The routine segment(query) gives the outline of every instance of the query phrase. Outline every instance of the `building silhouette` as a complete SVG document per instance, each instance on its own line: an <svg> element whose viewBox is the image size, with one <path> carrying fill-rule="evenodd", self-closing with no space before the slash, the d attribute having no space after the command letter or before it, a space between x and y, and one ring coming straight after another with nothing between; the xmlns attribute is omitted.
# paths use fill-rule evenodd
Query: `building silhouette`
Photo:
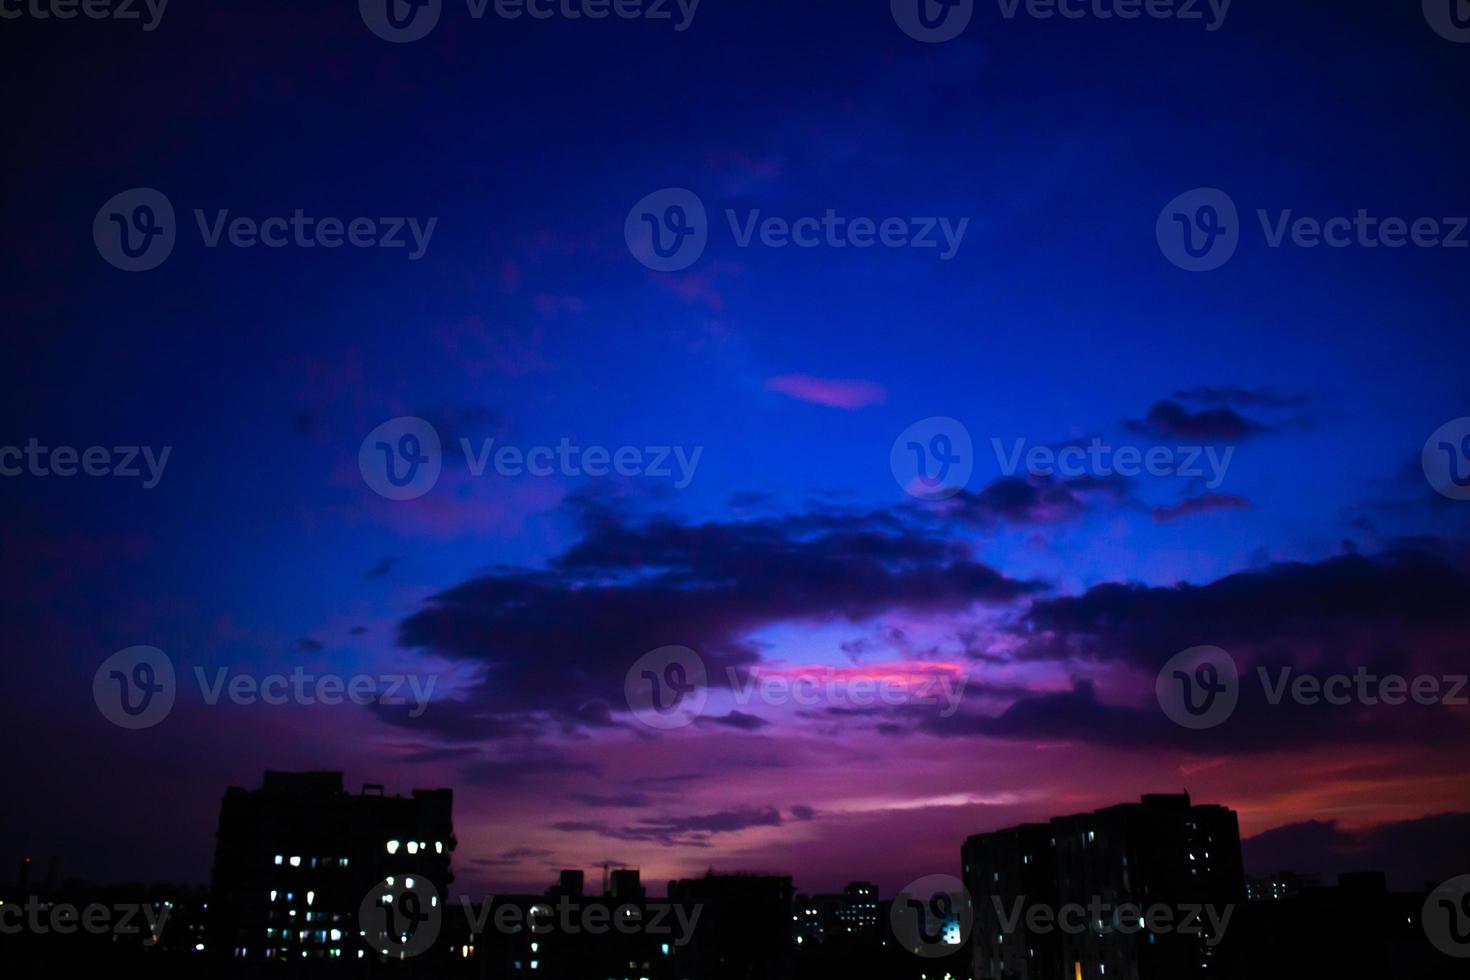
<svg viewBox="0 0 1470 980"><path fill-rule="evenodd" d="M1150 928L1129 911L1165 906L1177 927L1192 908L1236 909L1246 900L1237 815L1231 809L1212 805L1192 805L1187 795L1145 795L1140 802L969 837L962 849L963 875L974 902L973 969L976 979L1071 980L1217 977L1229 973L1230 937L1215 935L1211 918L1201 913L1190 930ZM1085 917L1070 915L1074 928L1064 928L1063 909L1088 909ZM1031 908L1049 909L1051 918L1030 919Z"/></svg>
<svg viewBox="0 0 1470 980"><path fill-rule="evenodd" d="M717 874L712 871L700 878L671 881L668 886L669 901L701 907L701 919L691 942L675 951L678 976L714 980L786 980L794 975L796 942L792 881L791 877L750 874Z"/></svg>
<svg viewBox="0 0 1470 980"><path fill-rule="evenodd" d="M841 938L862 944L877 944L882 937L880 913L881 909L877 886L869 882L850 882L840 894L796 895L794 921L799 945L819 944Z"/></svg>
<svg viewBox="0 0 1470 980"><path fill-rule="evenodd" d="M383 786L368 784L357 795L345 791L341 772L266 772L261 789L228 788L221 807L208 916L208 947L215 957L249 961L367 959L382 955L361 936L360 909L367 895L389 876L409 876L431 887L443 904L452 881L451 856L457 844L452 829L452 790L414 790L410 797L384 795Z"/></svg>
<svg viewBox="0 0 1470 980"><path fill-rule="evenodd" d="M521 977L551 980L582 980L586 978L626 977L671 980L677 976L674 959L681 937L677 917L669 913L669 903L648 899L637 869L619 869L606 878L602 896L584 895L584 876L581 870L562 870L557 883L543 895L496 895L481 912L482 920L464 941L453 940L451 953L474 959L478 976L492 980Z"/></svg>

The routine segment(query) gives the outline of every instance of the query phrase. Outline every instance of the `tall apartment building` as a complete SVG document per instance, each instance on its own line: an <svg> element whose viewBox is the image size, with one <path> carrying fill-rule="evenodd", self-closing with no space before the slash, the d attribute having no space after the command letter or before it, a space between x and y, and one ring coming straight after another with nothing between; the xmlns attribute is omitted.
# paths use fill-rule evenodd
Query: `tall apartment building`
<svg viewBox="0 0 1470 980"><path fill-rule="evenodd" d="M710 873L700 878L669 882L668 901L702 907L701 918L690 943L675 952L679 976L736 980L785 980L793 975L795 964L794 924L792 879L788 876Z"/></svg>
<svg viewBox="0 0 1470 980"><path fill-rule="evenodd" d="M228 788L221 807L208 916L209 948L215 955L242 960L295 960L364 959L381 955L361 934L360 910L367 895L390 875L413 881L419 894L437 896L438 916L442 916L451 880L451 855L456 845L452 830L452 790L414 790L410 797L385 795L381 786L369 784L356 794L345 791L341 772L266 773L261 789Z"/></svg>
<svg viewBox="0 0 1470 980"><path fill-rule="evenodd" d="M1245 889L1237 815L1226 807L1193 804L1183 795L1146 795L1141 801L968 838L962 850L962 864L977 916L972 947L976 978L1028 980L1155 980L1221 976L1232 949L1205 910L1209 906L1221 915L1244 907ZM1155 928L1120 910L1167 910L1171 925ZM1029 914L1037 906L1050 911L1040 919ZM1194 908L1201 909L1197 919L1188 920Z"/></svg>

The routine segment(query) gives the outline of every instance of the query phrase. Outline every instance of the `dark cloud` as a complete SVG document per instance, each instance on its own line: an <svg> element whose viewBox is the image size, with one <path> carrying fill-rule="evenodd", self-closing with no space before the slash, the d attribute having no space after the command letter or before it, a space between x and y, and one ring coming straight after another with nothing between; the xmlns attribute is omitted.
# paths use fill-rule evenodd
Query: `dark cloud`
<svg viewBox="0 0 1470 980"><path fill-rule="evenodd" d="M319 641L310 637L304 637L297 640L297 647L300 652L317 652L322 650L325 646Z"/></svg>
<svg viewBox="0 0 1470 980"><path fill-rule="evenodd" d="M1457 704L1375 703L1376 687L1342 705L1272 694L1272 688L1301 675L1433 676L1442 679L1440 693L1450 697L1464 673L1463 637L1470 624L1470 607L1463 599L1470 581L1463 568L1426 554L1406 551L1374 556L1349 554L1313 564L1277 564L1200 586L1150 587L1109 583L1077 596L1037 599L1019 627L1019 659L1059 661L1076 669L1105 669L1134 687L1133 696L1101 699L1094 682L1078 676L1067 690L1041 692L973 684L966 688L963 709L948 718L913 704L889 711L878 732L889 735L980 736L1013 739L1066 740L1121 749L1169 748L1188 752L1233 755L1337 744L1444 744L1464 738L1467 712ZM1158 706L1153 683L1166 661L1181 651L1202 644L1225 648L1240 670L1240 699L1232 716L1216 728L1196 732L1172 724Z"/></svg>
<svg viewBox="0 0 1470 980"><path fill-rule="evenodd" d="M976 492L964 491L932 505L934 510L947 517L975 527L991 527L1002 522L1014 524L1052 524L1079 518L1090 511L1099 500L1116 504L1130 500L1129 482L1121 477L1101 478L1089 475L1062 480L1046 476L1030 475L1001 477Z"/></svg>
<svg viewBox="0 0 1470 980"><path fill-rule="evenodd" d="M517 847L500 852L494 856L473 858L468 861L469 865L487 868L500 868L517 865L527 860L547 861L555 857L554 852L546 849L523 847Z"/></svg>
<svg viewBox="0 0 1470 980"><path fill-rule="evenodd" d="M1252 505L1248 498L1232 494L1213 494L1207 493L1200 496L1183 500L1176 504L1154 507L1151 512L1152 521L1158 524L1168 523L1192 516L1218 511L1239 510L1248 510Z"/></svg>
<svg viewBox="0 0 1470 980"><path fill-rule="evenodd" d="M1196 442L1237 442L1271 431L1268 427L1244 417L1229 407L1220 407L1191 412L1176 402L1167 400L1154 403L1143 420L1125 420L1123 426L1128 431L1154 438L1190 440Z"/></svg>
<svg viewBox="0 0 1470 980"><path fill-rule="evenodd" d="M780 813L775 807L745 807L702 814L674 817L644 818L631 824L616 826L604 821L564 821L551 824L553 829L569 833L593 833L613 839L635 842L652 842L667 846L704 848L709 847L712 836L759 827L776 827L782 824Z"/></svg>
<svg viewBox="0 0 1470 980"><path fill-rule="evenodd" d="M482 759L460 767L461 778L473 784L494 789L521 785L544 776L555 776L569 774L596 774L599 770L593 763L575 760L557 752L542 750L529 750L491 759Z"/></svg>
<svg viewBox="0 0 1470 980"><path fill-rule="evenodd" d="M1246 407L1277 408L1295 407L1305 404L1306 399L1300 396L1283 395L1269 388L1252 388L1225 386L1199 386L1176 391L1173 396L1176 400L1215 405L1232 405Z"/></svg>
<svg viewBox="0 0 1470 980"><path fill-rule="evenodd" d="M397 557L390 556L382 559L373 566L364 576L365 580L370 580L382 577L388 574L401 560Z"/></svg>
<svg viewBox="0 0 1470 980"><path fill-rule="evenodd" d="M723 523L687 524L663 516L638 523L611 509L584 505L582 539L542 571L499 568L441 593L398 626L400 645L483 668L482 679L451 701L436 702L416 721L403 710L378 709L387 720L456 738L509 738L537 729L570 731L621 724L626 670L644 653L668 645L689 646L704 658L711 686L727 686L730 674L757 664L760 656L746 638L756 630L777 622L865 621L886 612L943 613L963 611L979 603L1006 603L1039 590L1038 583L1012 580L974 559L968 546L953 540L929 519L898 510L858 514L831 510L794 516ZM723 724L748 730L760 725L737 713L724 718Z"/></svg>
<svg viewBox="0 0 1470 980"><path fill-rule="evenodd" d="M395 761L404 764L424 764L449 760L457 760L477 757L479 749L469 746L449 746L414 745L401 747L400 754L394 756Z"/></svg>
<svg viewBox="0 0 1470 980"><path fill-rule="evenodd" d="M629 791L610 795L603 795L588 793L578 793L573 795L574 799L589 806L605 808L623 808L632 809L645 808L652 805L651 797L643 793Z"/></svg>
<svg viewBox="0 0 1470 980"><path fill-rule="evenodd" d="M712 724L744 731L755 731L769 726L770 722L758 716L732 709L728 714L720 716L704 716L699 719L700 723Z"/></svg>
<svg viewBox="0 0 1470 980"><path fill-rule="evenodd" d="M1464 601L1470 581L1464 568L1420 551L1396 551L1378 555L1343 555L1315 563L1283 563L1234 574L1202 586L1183 584L1165 588L1112 582L1094 587L1079 596L1041 598L1032 604L1025 617L1030 655L1053 659L1072 657L1124 661L1151 672L1180 650L1203 644L1225 647L1281 647L1289 640L1344 642L1352 634L1367 629L1390 639L1403 637L1405 627L1448 628L1470 626L1470 604Z"/></svg>
<svg viewBox="0 0 1470 980"><path fill-rule="evenodd" d="M1450 875L1449 869L1470 869L1470 813L1447 813L1357 830L1344 830L1334 821L1311 821L1287 825L1242 841L1247 871L1253 875L1266 875L1289 869L1304 874L1323 875L1327 884L1338 873L1360 871L1384 871L1392 887L1404 890L1428 890Z"/></svg>

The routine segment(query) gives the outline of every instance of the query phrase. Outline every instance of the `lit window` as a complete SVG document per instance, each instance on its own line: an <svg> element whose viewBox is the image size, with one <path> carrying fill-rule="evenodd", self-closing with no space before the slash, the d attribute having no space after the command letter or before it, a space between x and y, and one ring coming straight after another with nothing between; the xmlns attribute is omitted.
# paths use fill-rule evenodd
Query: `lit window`
<svg viewBox="0 0 1470 980"><path fill-rule="evenodd" d="M396 854L400 846L400 842L396 840L389 840L386 845L387 853L391 855Z"/></svg>
<svg viewBox="0 0 1470 980"><path fill-rule="evenodd" d="M274 864L278 866L283 864L284 856L279 854L274 856Z"/></svg>
<svg viewBox="0 0 1470 980"><path fill-rule="evenodd" d="M417 854L419 847L417 842L411 841L407 843L407 851L410 855Z"/></svg>
<svg viewBox="0 0 1470 980"><path fill-rule="evenodd" d="M292 856L289 860L290 865L293 867L299 867L301 864L301 856Z"/></svg>

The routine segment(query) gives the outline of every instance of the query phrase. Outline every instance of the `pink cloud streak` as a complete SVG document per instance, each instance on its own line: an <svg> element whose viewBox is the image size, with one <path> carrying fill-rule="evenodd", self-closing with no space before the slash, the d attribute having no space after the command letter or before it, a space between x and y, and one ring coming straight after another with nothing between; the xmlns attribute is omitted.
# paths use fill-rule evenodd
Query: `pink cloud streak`
<svg viewBox="0 0 1470 980"><path fill-rule="evenodd" d="M853 410L880 404L886 401L886 389L876 382L861 380L833 379L819 378L802 374L787 374L771 377L765 381L765 390L777 392L798 400L830 407Z"/></svg>

